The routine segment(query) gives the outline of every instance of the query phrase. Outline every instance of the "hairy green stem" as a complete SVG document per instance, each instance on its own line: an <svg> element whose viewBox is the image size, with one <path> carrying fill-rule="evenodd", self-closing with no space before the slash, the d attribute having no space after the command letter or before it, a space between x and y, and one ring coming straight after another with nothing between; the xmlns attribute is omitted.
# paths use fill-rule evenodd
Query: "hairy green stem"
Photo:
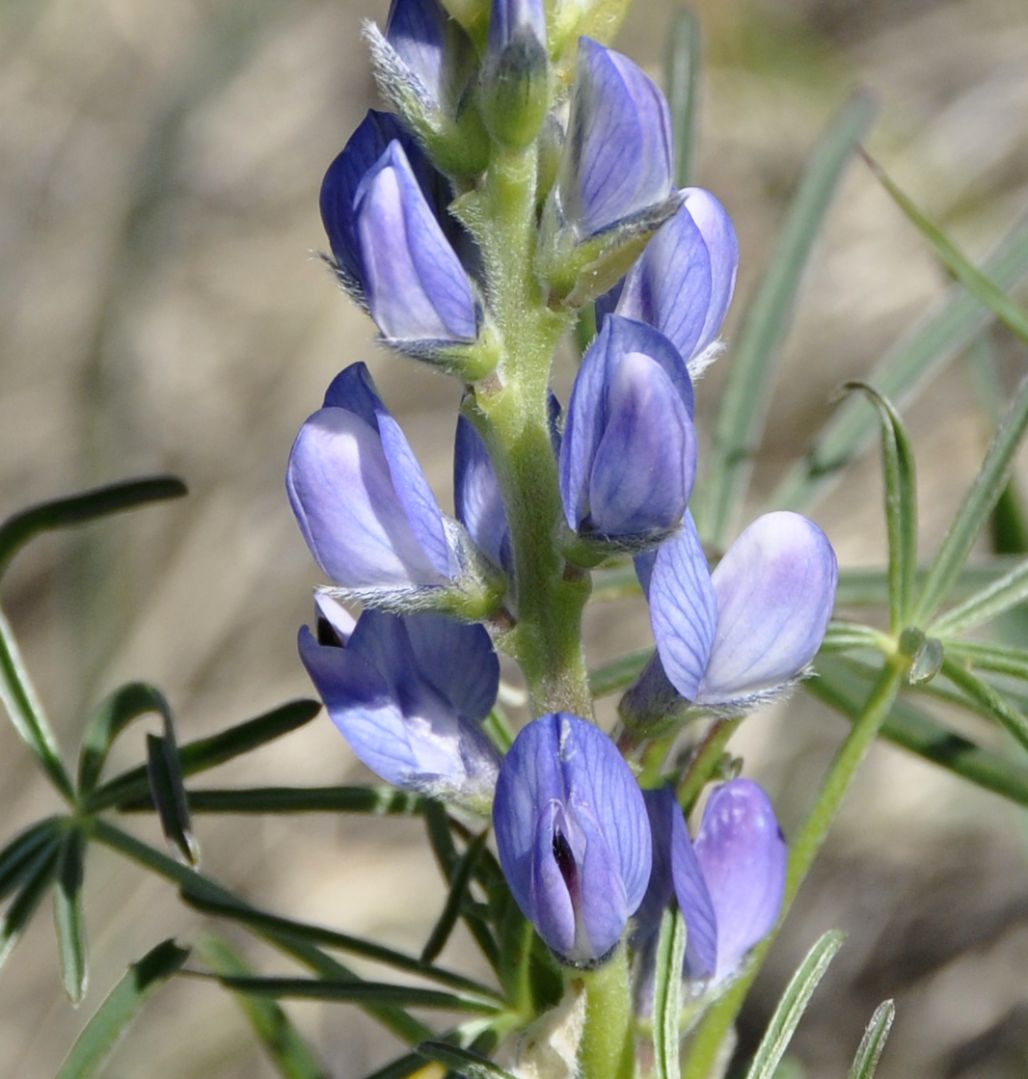
<svg viewBox="0 0 1028 1079"><path fill-rule="evenodd" d="M572 317L549 309L535 272L536 218L536 147L520 153L497 151L478 203L477 231L482 244L489 280L491 308L503 341L502 360L493 376L477 384L464 408L482 434L491 452L503 493L511 531L517 623L504 643L520 664L527 681L535 713L565 709L590 716L591 700L581 642L581 615L589 590L588 577L566 567L557 543L562 509L549 423L549 376L555 350Z"/></svg>
<svg viewBox="0 0 1028 1079"><path fill-rule="evenodd" d="M586 1012L579 1053L580 1079L631 1079L634 1073L634 1048L631 995L627 954L627 949L622 943L611 958L598 968L579 975L586 995Z"/></svg>
<svg viewBox="0 0 1028 1079"><path fill-rule="evenodd" d="M856 772L889 714L910 666L911 657L898 652L889 657L865 707L833 761L811 811L791 845L784 903L780 926L827 835ZM710 1009L691 1040L690 1049L682 1070L683 1079L705 1079L712 1074L724 1040L729 1034L751 986L761 968L778 932L777 928L755 949L744 972Z"/></svg>

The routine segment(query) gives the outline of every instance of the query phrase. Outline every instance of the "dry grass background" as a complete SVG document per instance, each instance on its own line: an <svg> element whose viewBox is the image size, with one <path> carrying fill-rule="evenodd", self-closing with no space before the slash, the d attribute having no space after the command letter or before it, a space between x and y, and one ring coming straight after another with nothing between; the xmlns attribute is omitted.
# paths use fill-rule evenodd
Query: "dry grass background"
<svg viewBox="0 0 1028 1079"><path fill-rule="evenodd" d="M316 576L284 500L281 475L292 435L341 365L367 358L447 505L454 385L375 349L369 324L345 303L309 252L323 243L315 205L322 172L374 97L358 34L361 17L384 18L386 3L312 0L5 0L0 22L0 513L89 484L154 471L176 471L191 485L190 499L35 544L5 580L3 599L65 746L75 744L88 707L119 682L140 676L163 686L180 718L181 737L190 739L310 691L293 646ZM871 145L900 181L976 255L984 253L1024 207L1028 181L1028 10L1021 0L754 0L696 4L708 45L699 179L726 201L742 233L742 299L758 275L804 155L833 107L857 84L873 89L882 111ZM886 747L874 752L766 974L742 1036L750 1037L806 946L828 926L847 928L851 938L802 1027L795 1050L812 1078L840 1076L874 1004L895 994L900 1013L882 1076L1017 1076L1028 1074L1028 849L1024 815ZM833 386L866 372L885 346L944 292L944 277L865 169L852 168L806 279L757 483L766 484L824 418ZM268 908L417 948L437 915L443 896L416 824L321 818L197 820L206 871ZM180 907L170 887L96 849L86 867L92 970L86 1005L76 1013L60 993L49 917L40 916L0 980L0 1074L35 1079L53 1074L78 1029L126 964L166 935L194 936L202 920ZM166 988L118 1054L111 1077L270 1077L236 1004L216 988L188 982ZM908 411L920 458L925 543L937 540L988 437L966 373L958 364ZM843 731L840 721L800 700L751 722L739 746L778 799L787 826L798 819L809 784ZM359 782L367 776L324 720L215 775L222 784ZM884 551L876 462L859 464L817 511L846 564L880 562ZM373 1023L342 1007L292 1006L335 1076L355 1079L395 1051ZM0 794L4 837L50 808L51 800L10 728L0 726ZM619 45L653 70L658 68L672 8L670 0L638 0ZM601 609L589 623L594 656L647 639L641 606ZM141 732L118 745L122 763L141 758ZM701 387L701 423L717 396L717 373ZM1008 372L1024 368L1025 356L1001 342ZM285 971L285 960L254 950L264 971ZM152 819L131 823L159 843Z"/></svg>

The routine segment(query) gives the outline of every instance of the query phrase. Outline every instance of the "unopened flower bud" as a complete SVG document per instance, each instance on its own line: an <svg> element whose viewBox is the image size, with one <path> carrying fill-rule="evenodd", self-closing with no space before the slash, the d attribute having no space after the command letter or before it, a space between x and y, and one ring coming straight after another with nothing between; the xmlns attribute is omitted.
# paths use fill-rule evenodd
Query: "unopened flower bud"
<svg viewBox="0 0 1028 1079"><path fill-rule="evenodd" d="M494 139L504 145L517 149L528 146L536 136L550 105L549 66L546 42L546 16L542 0L493 0L489 28L488 46L480 89L480 104L483 118Z"/></svg>

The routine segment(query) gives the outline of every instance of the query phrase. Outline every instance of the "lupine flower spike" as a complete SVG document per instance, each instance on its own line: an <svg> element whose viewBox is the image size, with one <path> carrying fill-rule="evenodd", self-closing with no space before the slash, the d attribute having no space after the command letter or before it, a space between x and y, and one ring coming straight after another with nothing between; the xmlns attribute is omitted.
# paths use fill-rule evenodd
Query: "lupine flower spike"
<svg viewBox="0 0 1028 1079"><path fill-rule="evenodd" d="M462 624L439 614L400 616L366 609L349 633L338 632L349 616L330 597L320 596L317 635L303 626L298 639L300 656L332 719L361 761L387 782L485 812L491 803L500 757L480 727L493 705L499 682L499 665L487 633L481 626Z"/></svg>
<svg viewBox="0 0 1028 1079"><path fill-rule="evenodd" d="M501 765L493 811L497 846L502 867L518 905L556 955L571 965L590 966L601 962L615 948L645 892L651 865L649 826L643 798L633 774L610 739L594 725L574 715L553 712L534 721L522 730Z"/></svg>

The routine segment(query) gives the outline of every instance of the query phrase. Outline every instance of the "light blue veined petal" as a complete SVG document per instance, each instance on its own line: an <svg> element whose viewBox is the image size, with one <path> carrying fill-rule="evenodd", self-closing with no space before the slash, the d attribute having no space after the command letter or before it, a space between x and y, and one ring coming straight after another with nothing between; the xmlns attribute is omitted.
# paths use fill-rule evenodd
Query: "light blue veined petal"
<svg viewBox="0 0 1028 1079"><path fill-rule="evenodd" d="M578 67L559 186L564 214L583 236L591 236L670 197L671 191L671 145L669 108L663 94L641 69L626 57L584 36L580 39Z"/></svg>
<svg viewBox="0 0 1028 1079"><path fill-rule="evenodd" d="M427 202L399 143L394 141L360 183L354 198L354 223L369 310L385 336L396 341L474 341L478 331L478 310L469 279Z"/></svg>
<svg viewBox="0 0 1028 1079"><path fill-rule="evenodd" d="M413 663L422 678L431 684L462 718L474 724L484 720L495 703L499 684L499 661L488 632L482 625L463 623L440 614L422 613L405 617L403 621L409 640Z"/></svg>
<svg viewBox="0 0 1028 1079"><path fill-rule="evenodd" d="M378 432L358 416L341 408L326 408L316 413L302 426L291 452L287 472L287 488L295 515L315 559L330 579L347 588L424 586L445 584L446 580L426 554L412 530L396 492Z"/></svg>
<svg viewBox="0 0 1028 1079"><path fill-rule="evenodd" d="M711 272L710 302L701 332L695 348L696 353L702 352L714 341L720 331L734 292L739 258L738 240L734 226L726 210L717 198L708 191L698 188L684 189L685 208L695 223L708 250Z"/></svg>
<svg viewBox="0 0 1028 1079"><path fill-rule="evenodd" d="M589 489L589 524L596 533L617 540L663 534L675 528L683 518L694 481L696 465L696 440L692 422L673 384L658 363L637 351L621 357L611 378L607 394L607 422L593 461Z"/></svg>
<svg viewBox="0 0 1028 1079"><path fill-rule="evenodd" d="M718 788L708 801L695 845L695 852L713 904L717 925L717 967L714 980L719 981L729 976L739 967L747 952L770 932L779 917L784 897L788 851L769 799L760 786L749 779L735 779Z"/></svg>
<svg viewBox="0 0 1028 1079"><path fill-rule="evenodd" d="M694 702L707 669L718 624L718 604L704 552L691 514L687 513L680 531L661 545L654 561L649 588L650 617L659 656L668 679L686 700Z"/></svg>
<svg viewBox="0 0 1028 1079"><path fill-rule="evenodd" d="M392 0L386 24L386 39L421 84L426 96L439 107L447 108L449 102L451 77L447 69L448 53L447 42L449 15L436 0Z"/></svg>
<svg viewBox="0 0 1028 1079"><path fill-rule="evenodd" d="M834 604L838 570L835 553L825 534L816 524L796 513L780 511L758 517L736 540L713 573L713 587L717 598L718 620L708 666L696 700L713 705L766 690L798 677L814 657L824 637Z"/></svg>
<svg viewBox="0 0 1028 1079"><path fill-rule="evenodd" d="M457 425L454 462L454 496L457 519L467 530L478 549L497 567L509 571L511 554L509 522L495 469L484 442L470 421L465 416L459 416Z"/></svg>

